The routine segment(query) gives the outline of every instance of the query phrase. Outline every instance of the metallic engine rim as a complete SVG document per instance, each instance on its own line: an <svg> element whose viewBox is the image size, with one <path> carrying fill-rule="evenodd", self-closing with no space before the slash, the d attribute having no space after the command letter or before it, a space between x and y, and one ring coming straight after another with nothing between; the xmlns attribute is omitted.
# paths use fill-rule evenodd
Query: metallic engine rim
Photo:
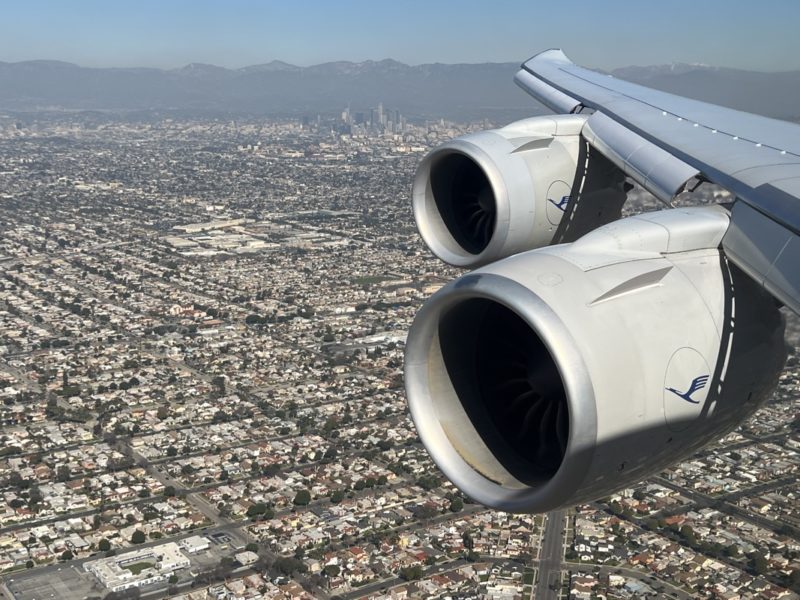
<svg viewBox="0 0 800 600"><path fill-rule="evenodd" d="M510 216L508 193L503 176L490 156L479 146L463 139L455 139L432 151L421 161L414 178L412 190L412 206L418 230L425 243L436 256L447 263L459 267L478 266L486 263L496 256L506 241ZM495 197L496 209L496 220L491 240L480 253L474 254L465 250L458 244L441 218L431 188L430 170L438 160L453 154L462 155L476 163L488 179Z"/></svg>
<svg viewBox="0 0 800 600"><path fill-rule="evenodd" d="M562 506L579 489L590 466L597 435L597 418L594 392L589 373L576 342L561 319L538 295L519 283L500 275L478 271L464 276L441 289L422 307L413 323L407 340L405 356L406 390L412 419L422 440L437 465L455 485L479 502L510 512L539 512ZM537 488L522 485L517 489L508 488L488 479L476 471L452 446L436 415L435 405L430 397L431 349L438 339L438 323L443 312L461 301L473 298L482 298L500 303L515 312L539 335L554 358L566 390L569 413L569 440L560 468L548 482Z"/></svg>

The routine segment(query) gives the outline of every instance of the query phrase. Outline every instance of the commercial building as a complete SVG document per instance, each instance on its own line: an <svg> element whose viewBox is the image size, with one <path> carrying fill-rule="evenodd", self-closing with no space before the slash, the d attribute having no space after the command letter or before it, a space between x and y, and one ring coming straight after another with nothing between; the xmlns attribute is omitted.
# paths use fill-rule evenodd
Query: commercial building
<svg viewBox="0 0 800 600"><path fill-rule="evenodd" d="M142 586L167 580L175 571L189 567L190 561L181 551L176 543L171 542L158 546L103 559L87 562L84 566L85 570L95 575L105 587L114 592Z"/></svg>

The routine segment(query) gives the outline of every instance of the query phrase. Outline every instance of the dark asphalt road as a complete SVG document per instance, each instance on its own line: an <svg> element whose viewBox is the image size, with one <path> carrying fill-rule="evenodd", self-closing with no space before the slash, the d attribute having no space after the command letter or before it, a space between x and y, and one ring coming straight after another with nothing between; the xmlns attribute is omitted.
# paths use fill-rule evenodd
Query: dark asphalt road
<svg viewBox="0 0 800 600"><path fill-rule="evenodd" d="M548 513L544 535L541 544L539 567L539 578L535 590L534 600L549 600L558 598L558 591L561 574L562 555L565 528L564 524L566 511L559 510Z"/></svg>

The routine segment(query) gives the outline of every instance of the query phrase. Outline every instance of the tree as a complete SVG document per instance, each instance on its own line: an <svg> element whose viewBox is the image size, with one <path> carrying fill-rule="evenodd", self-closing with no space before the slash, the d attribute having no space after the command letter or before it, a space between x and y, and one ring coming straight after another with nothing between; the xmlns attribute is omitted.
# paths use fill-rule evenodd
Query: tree
<svg viewBox="0 0 800 600"><path fill-rule="evenodd" d="M211 382L213 386L217 389L220 394L225 394L225 377L220 375L213 378Z"/></svg>
<svg viewBox="0 0 800 600"><path fill-rule="evenodd" d="M332 503L337 504L341 502L344 498L344 492L341 490L335 490L331 493L330 500Z"/></svg>
<svg viewBox="0 0 800 600"><path fill-rule="evenodd" d="M268 507L264 502L258 502L248 507L246 514L249 517L254 517L264 515L267 519L271 519L274 515L274 511Z"/></svg>
<svg viewBox="0 0 800 600"><path fill-rule="evenodd" d="M8 476L7 482L9 486L14 487L18 489L22 489L29 486L30 482L22 478L21 474L17 471L12 471Z"/></svg>
<svg viewBox="0 0 800 600"><path fill-rule="evenodd" d="M111 549L111 545L109 541L105 538L102 538L98 543L98 549L99 551L106 552Z"/></svg>
<svg viewBox="0 0 800 600"><path fill-rule="evenodd" d="M473 539L470 534L469 531L465 531L462 535L462 542L465 548L471 551L474 547L474 543Z"/></svg>
<svg viewBox="0 0 800 600"><path fill-rule="evenodd" d="M249 325L263 324L264 320L260 315L256 314L249 314L245 319L245 324Z"/></svg>
<svg viewBox="0 0 800 600"><path fill-rule="evenodd" d="M56 480L59 482L65 482L69 480L71 476L71 472L68 465L60 465L57 469Z"/></svg>
<svg viewBox="0 0 800 600"><path fill-rule="evenodd" d="M689 525L685 525L680 528L680 534L686 541L690 546L694 546L698 543L693 529Z"/></svg>
<svg viewBox="0 0 800 600"><path fill-rule="evenodd" d="M166 453L168 457L173 457L177 456L178 452L177 448L175 446L171 445L167 448L167 449Z"/></svg>
<svg viewBox="0 0 800 600"><path fill-rule="evenodd" d="M429 504L424 504L413 509L414 514L417 519L422 520L427 520L432 518L438 515L439 513L435 507Z"/></svg>
<svg viewBox="0 0 800 600"><path fill-rule="evenodd" d="M577 552L572 548L568 548L565 553L565 558L570 561L575 560L579 557L578 556Z"/></svg>
<svg viewBox="0 0 800 600"><path fill-rule="evenodd" d="M325 574L329 577L335 577L339 575L341 571L340 566L332 564L330 565L326 565L324 569Z"/></svg>
<svg viewBox="0 0 800 600"><path fill-rule="evenodd" d="M407 581L417 580L421 578L423 573L421 565L415 565L410 567L402 568L399 573L399 577L404 580Z"/></svg>
<svg viewBox="0 0 800 600"><path fill-rule="evenodd" d="M176 495L176 491L174 486L167 486L164 488L163 495L166 497L173 497Z"/></svg>
<svg viewBox="0 0 800 600"><path fill-rule="evenodd" d="M794 569L791 573L789 577L789 584L791 589L796 592L800 591L800 569Z"/></svg>
<svg viewBox="0 0 800 600"><path fill-rule="evenodd" d="M66 550L60 555L60 560L65 561L69 561L70 559L71 561L74 556L72 552L68 550Z"/></svg>
<svg viewBox="0 0 800 600"><path fill-rule="evenodd" d="M259 551L259 547L257 543L253 542L249 542L245 547L245 550L251 552L256 553Z"/></svg>
<svg viewBox="0 0 800 600"><path fill-rule="evenodd" d="M262 474L268 477L272 477L280 472L280 466L276 464L272 464L265 466L262 470Z"/></svg>
<svg viewBox="0 0 800 600"><path fill-rule="evenodd" d="M43 497L38 487L34 485L30 488L29 495L29 505L32 506L39 504L42 501Z"/></svg>
<svg viewBox="0 0 800 600"><path fill-rule="evenodd" d="M307 490L300 490L296 495L292 503L299 506L305 506L309 504L311 500L311 493Z"/></svg>
<svg viewBox="0 0 800 600"><path fill-rule="evenodd" d="M130 541L134 544L140 544L146 542L146 537L143 531L137 529L133 533Z"/></svg>
<svg viewBox="0 0 800 600"><path fill-rule="evenodd" d="M463 501L460 497L456 496L451 501L449 506L449 510L455 513L459 512L463 509L464 505L463 506Z"/></svg>
<svg viewBox="0 0 800 600"><path fill-rule="evenodd" d="M431 490L435 488L439 485L440 481L435 475L429 474L425 474L420 477L417 481L417 485L418 485L427 491Z"/></svg>
<svg viewBox="0 0 800 600"><path fill-rule="evenodd" d="M756 553L753 557L752 562L753 569L756 574L761 575L765 574L768 569L768 563L766 558L760 553Z"/></svg>
<svg viewBox="0 0 800 600"><path fill-rule="evenodd" d="M285 575L289 575L295 572L299 572L303 573L307 571L307 568L304 562L295 558L289 557L280 557L274 562L273 567L279 572Z"/></svg>

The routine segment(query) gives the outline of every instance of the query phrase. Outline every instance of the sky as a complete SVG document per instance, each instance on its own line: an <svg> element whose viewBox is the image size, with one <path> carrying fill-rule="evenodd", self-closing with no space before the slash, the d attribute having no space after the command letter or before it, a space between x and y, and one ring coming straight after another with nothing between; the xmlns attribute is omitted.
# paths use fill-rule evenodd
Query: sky
<svg viewBox="0 0 800 600"><path fill-rule="evenodd" d="M174 68L197 62L235 68L279 60L302 66L340 60L358 61L391 58L409 64L431 63L520 62L539 51L560 46L574 62L601 69L682 62L765 71L800 70L800 1L794 0L592 0L414 0L391 2L380 0L217 0L7 0L0 8L0 61L12 62L41 59L61 60L91 67L143 67Z"/></svg>

